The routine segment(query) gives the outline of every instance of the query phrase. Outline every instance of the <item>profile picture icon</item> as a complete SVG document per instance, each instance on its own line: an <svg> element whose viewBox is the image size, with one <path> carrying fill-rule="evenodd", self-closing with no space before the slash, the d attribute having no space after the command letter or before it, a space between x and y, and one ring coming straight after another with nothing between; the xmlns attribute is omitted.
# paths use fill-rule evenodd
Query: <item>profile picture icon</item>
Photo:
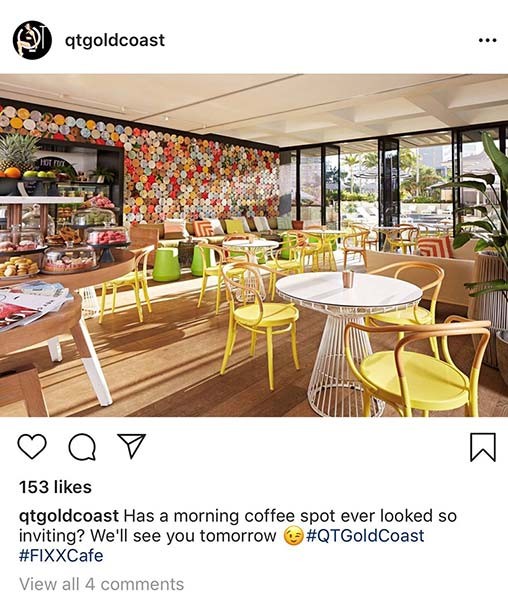
<svg viewBox="0 0 508 600"><path fill-rule="evenodd" d="M23 23L16 28L13 37L13 47L20 57L30 60L35 60L44 57L50 50L52 43L52 36L50 30L41 22L32 20Z"/></svg>

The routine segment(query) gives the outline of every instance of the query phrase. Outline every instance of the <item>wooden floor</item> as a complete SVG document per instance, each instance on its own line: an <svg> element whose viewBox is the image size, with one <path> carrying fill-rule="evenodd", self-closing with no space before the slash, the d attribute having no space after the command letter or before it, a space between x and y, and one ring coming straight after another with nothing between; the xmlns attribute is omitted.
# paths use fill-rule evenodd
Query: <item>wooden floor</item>
<svg viewBox="0 0 508 600"><path fill-rule="evenodd" d="M52 364L45 345L35 347L0 360L0 372L17 365L33 361L38 368L50 414L54 416L316 416L307 403L306 391L325 319L324 315L303 308L298 326L298 340L301 370L296 372L292 363L288 336L277 336L275 340L275 392L268 390L264 339L259 341L256 357L248 358L249 335L241 330L226 374L222 377L218 373L224 347L227 327L227 308L223 302L219 316L214 315L215 290L210 290L201 309L196 308L199 280L187 275L181 282L167 284L151 284L150 291L153 302L153 312L150 316L145 308L145 323L138 324L132 293L127 291L119 294L119 307L116 315L107 314L103 325L98 324L97 319L86 320L114 400L113 406L99 408L71 338L61 338L64 359L61 364ZM483 366L481 377L480 412L481 416L508 416L508 392L496 370ZM452 354L459 366L465 368L469 365L473 351L471 343L452 339L450 345ZM21 416L25 412L20 404L0 408L0 416ZM386 339L383 345L375 344L375 348L388 347L394 339ZM393 416L395 412L387 408L384 416ZM463 411L454 411L453 415L462 417ZM439 315L441 319L450 313L446 310Z"/></svg>

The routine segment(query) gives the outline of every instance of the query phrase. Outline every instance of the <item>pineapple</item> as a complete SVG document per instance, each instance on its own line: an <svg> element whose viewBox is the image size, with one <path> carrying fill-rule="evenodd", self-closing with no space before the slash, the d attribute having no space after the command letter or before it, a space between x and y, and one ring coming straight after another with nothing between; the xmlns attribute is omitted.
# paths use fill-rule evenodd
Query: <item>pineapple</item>
<svg viewBox="0 0 508 600"><path fill-rule="evenodd" d="M3 136L0 136L0 172L10 167L17 167L22 173L33 168L35 161L38 141L38 137L16 133Z"/></svg>

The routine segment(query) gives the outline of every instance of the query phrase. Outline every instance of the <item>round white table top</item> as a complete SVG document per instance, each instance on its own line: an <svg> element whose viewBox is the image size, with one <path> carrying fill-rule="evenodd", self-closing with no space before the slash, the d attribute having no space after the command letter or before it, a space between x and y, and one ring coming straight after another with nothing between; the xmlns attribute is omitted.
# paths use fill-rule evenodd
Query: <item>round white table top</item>
<svg viewBox="0 0 508 600"><path fill-rule="evenodd" d="M306 273L287 276L279 280L276 285L276 289L281 296L313 309L334 313L345 314L375 314L413 306L419 302L422 296L422 290L414 284L398 279L363 273L354 273L353 288L343 288L342 272L320 272L318 273Z"/></svg>
<svg viewBox="0 0 508 600"><path fill-rule="evenodd" d="M249 249L259 249L257 250L276 248L279 244L279 242L271 240L261 239L257 239L252 241L239 239L240 240L229 240L223 242L223 246L230 247Z"/></svg>

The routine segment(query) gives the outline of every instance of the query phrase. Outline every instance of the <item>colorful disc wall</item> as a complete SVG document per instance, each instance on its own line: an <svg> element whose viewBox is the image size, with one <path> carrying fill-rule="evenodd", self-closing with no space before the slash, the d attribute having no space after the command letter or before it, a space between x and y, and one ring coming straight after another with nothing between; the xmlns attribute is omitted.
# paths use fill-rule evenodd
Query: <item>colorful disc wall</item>
<svg viewBox="0 0 508 600"><path fill-rule="evenodd" d="M67 115L62 112L43 112L25 107L0 106L0 133L19 133L38 136L45 139L62 140L120 147L124 148L124 217L127 222L161 222L169 218L185 218L193 220L205 218L221 218L243 214L247 216L276 216L278 212L278 197L279 155L275 152L184 135L133 125L116 124L106 120L95 120Z"/></svg>

